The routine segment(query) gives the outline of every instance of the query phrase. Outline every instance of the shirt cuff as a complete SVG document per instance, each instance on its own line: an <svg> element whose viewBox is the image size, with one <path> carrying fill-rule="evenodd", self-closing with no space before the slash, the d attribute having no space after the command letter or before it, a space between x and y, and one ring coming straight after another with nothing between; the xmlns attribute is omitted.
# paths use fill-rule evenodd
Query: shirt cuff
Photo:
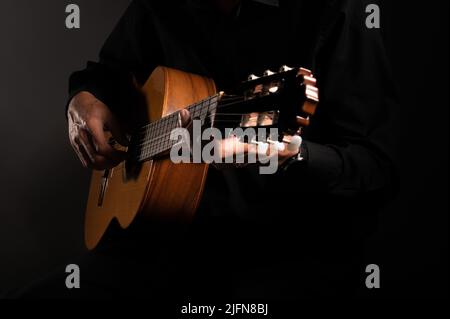
<svg viewBox="0 0 450 319"><path fill-rule="evenodd" d="M297 180L311 189L326 190L330 190L338 184L343 170L343 161L337 149L332 146L319 144L307 141L303 141L301 148L301 157L303 157L302 161L295 159L289 161L285 165L283 171L290 176L294 175ZM302 175L299 178L298 174Z"/></svg>

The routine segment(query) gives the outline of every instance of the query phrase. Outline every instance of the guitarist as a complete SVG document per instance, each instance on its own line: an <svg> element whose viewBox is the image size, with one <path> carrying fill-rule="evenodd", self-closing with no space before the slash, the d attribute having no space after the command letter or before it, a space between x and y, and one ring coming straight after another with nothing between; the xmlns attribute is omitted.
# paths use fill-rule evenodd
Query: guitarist
<svg viewBox="0 0 450 319"><path fill-rule="evenodd" d="M133 297L186 298L193 296L215 298L295 298L317 296L351 296L362 285L365 266L361 258L364 240L376 223L376 212L390 193L394 176L390 153L389 127L395 105L394 90L379 29L367 29L365 7L374 0L273 1L219 0L134 0L100 51L100 62L89 62L86 68L71 75L68 115L70 141L83 166L99 170L114 167L124 159L124 154L111 147L106 137L108 130L121 145L128 145L123 124L131 119L138 104L134 86L145 82L154 68L161 65L213 78L220 90L227 91L252 73L261 74L267 69L277 70L280 65L301 66L312 69L319 82L321 104L311 126L303 134L304 141L299 150L303 160L281 158L282 168L274 176L262 176L252 168L218 170L211 167L202 201L195 222L187 233L162 225L146 225L137 221L129 230L118 232L112 227L98 249L79 263L85 280L80 291L61 291L58 296L76 297ZM32 288L28 295L52 295L61 276Z"/></svg>

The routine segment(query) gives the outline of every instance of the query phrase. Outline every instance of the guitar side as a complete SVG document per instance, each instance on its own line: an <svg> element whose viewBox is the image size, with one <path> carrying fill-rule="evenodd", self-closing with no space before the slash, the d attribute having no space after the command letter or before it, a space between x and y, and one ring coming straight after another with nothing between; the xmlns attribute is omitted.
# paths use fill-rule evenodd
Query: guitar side
<svg viewBox="0 0 450 319"><path fill-rule="evenodd" d="M121 163L115 168L105 172L95 171L92 176L85 220L85 242L88 249L93 249L97 246L112 220L116 218L122 228L128 228L139 213L146 218L183 222L192 219L201 198L209 166L205 164L173 164L168 157L144 162L135 176L128 178L125 163ZM149 123L161 118L215 94L216 90L214 82L207 78L164 67L157 67L141 90L146 102Z"/></svg>

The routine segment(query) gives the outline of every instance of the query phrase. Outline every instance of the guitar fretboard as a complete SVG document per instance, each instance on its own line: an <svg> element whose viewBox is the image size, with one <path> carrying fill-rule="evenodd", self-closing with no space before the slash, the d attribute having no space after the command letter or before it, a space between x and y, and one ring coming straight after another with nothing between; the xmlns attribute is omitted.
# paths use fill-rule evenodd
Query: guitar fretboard
<svg viewBox="0 0 450 319"><path fill-rule="evenodd" d="M164 153L170 150L179 141L174 141L170 139L171 132L175 129L181 127L180 114L179 111L171 114L161 119L141 128L135 139L134 148L134 152L135 160L140 162L149 160L156 156ZM220 94L217 94L190 106L187 108L193 120L201 120L203 126L208 118L213 116L216 111L219 100Z"/></svg>

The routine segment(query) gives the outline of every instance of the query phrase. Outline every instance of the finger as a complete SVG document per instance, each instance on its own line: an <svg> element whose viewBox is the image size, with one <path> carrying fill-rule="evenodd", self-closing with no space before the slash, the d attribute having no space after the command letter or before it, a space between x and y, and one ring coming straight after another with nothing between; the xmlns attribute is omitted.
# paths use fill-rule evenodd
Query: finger
<svg viewBox="0 0 450 319"><path fill-rule="evenodd" d="M191 121L191 119L190 112L188 110L184 109L179 112L179 113L180 118L181 126L185 128L190 125Z"/></svg>
<svg viewBox="0 0 450 319"><path fill-rule="evenodd" d="M279 159L279 165L281 165L287 160L296 156L300 153L300 148L302 143L302 139L299 135L295 135L293 136L285 136L283 140L286 146L284 150L280 151L278 155Z"/></svg>
<svg viewBox="0 0 450 319"><path fill-rule="evenodd" d="M84 168L88 168L89 166L89 158L86 156L88 155L84 155L80 148L80 146L76 141L72 141L71 144L77 156Z"/></svg>
<svg viewBox="0 0 450 319"><path fill-rule="evenodd" d="M78 150L77 153L83 160L83 166L93 169L98 170L103 170L112 168L116 166L116 163L103 156L99 155L98 154L94 155L94 160L92 161L87 153L86 146L87 145L80 142L77 147Z"/></svg>
<svg viewBox="0 0 450 319"><path fill-rule="evenodd" d="M70 143L74 151L84 168L87 168L88 164L88 163L87 159L85 159L80 150L79 146L77 142L78 130L77 126L74 124L71 113L70 115L69 113L69 119L68 117L69 124L69 128L68 132L69 138Z"/></svg>
<svg viewBox="0 0 450 319"><path fill-rule="evenodd" d="M121 162L125 157L125 152L118 151L112 147L109 143L104 130L101 121L92 121L88 123L88 128L95 143L97 154L105 157L117 164Z"/></svg>
<svg viewBox="0 0 450 319"><path fill-rule="evenodd" d="M83 167L96 169L103 170L101 169L111 168L115 166L113 162L109 160L105 157L98 154L97 153L92 143L92 139L87 131L77 126L73 126L73 131L70 132L71 136L71 144L83 166Z"/></svg>
<svg viewBox="0 0 450 319"><path fill-rule="evenodd" d="M106 128L110 131L112 135L115 140L116 141L123 146L127 146L129 145L129 141L126 135L123 131L119 124L115 119L116 118L111 117L106 124Z"/></svg>
<svg viewBox="0 0 450 319"><path fill-rule="evenodd" d="M92 163L96 162L95 161L96 153L94 145L93 146L92 141L89 137L88 134L84 129L80 129L79 132L79 142L85 151L89 158Z"/></svg>
<svg viewBox="0 0 450 319"><path fill-rule="evenodd" d="M225 139L216 141L217 144L218 142L218 148L220 151L220 155L222 159L225 159L232 158L244 155L248 152L248 147L247 145L240 142L235 136L232 136Z"/></svg>

